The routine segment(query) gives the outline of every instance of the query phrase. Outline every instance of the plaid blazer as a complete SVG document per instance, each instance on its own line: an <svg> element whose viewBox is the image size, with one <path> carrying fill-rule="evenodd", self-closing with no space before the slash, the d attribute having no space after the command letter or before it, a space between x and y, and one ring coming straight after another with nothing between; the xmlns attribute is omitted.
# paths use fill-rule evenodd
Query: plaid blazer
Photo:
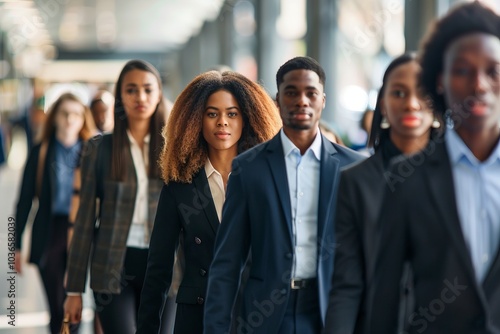
<svg viewBox="0 0 500 334"><path fill-rule="evenodd" d="M67 292L84 292L87 268L90 257L91 275L90 287L96 292L117 294L121 292L122 272L126 249L126 243L132 220L137 190L137 178L130 150L128 150L125 158L126 166L126 176L125 181L115 181L110 179L111 161L112 134L97 136L90 140L83 151L81 168L82 174L81 201L75 223L73 238L69 253L67 269ZM147 222L149 235L152 229L160 193L163 183L160 179L149 179L148 189L149 213ZM99 199L99 217L96 217L96 204Z"/></svg>

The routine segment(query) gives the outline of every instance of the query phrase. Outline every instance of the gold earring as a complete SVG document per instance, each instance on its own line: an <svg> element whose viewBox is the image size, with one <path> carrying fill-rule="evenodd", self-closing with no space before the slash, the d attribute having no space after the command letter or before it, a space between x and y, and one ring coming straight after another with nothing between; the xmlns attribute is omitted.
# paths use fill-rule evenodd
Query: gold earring
<svg viewBox="0 0 500 334"><path fill-rule="evenodd" d="M380 128L382 129L386 129L390 128L390 124L385 116L384 115L380 124Z"/></svg>

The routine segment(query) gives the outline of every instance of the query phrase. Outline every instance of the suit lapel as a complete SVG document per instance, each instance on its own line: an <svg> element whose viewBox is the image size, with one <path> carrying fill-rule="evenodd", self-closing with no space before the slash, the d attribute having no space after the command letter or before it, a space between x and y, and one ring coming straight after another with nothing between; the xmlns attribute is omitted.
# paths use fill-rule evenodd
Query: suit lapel
<svg viewBox="0 0 500 334"><path fill-rule="evenodd" d="M323 233L325 224L328 223L327 221L328 214L334 204L333 194L335 193L337 187L340 161L333 156L337 153L333 145L324 137L322 137L322 147L321 154L320 175L319 199L318 212L318 240L322 240Z"/></svg>
<svg viewBox="0 0 500 334"><path fill-rule="evenodd" d="M459 219L455 196L455 191L452 170L446 148L445 143L436 143L436 153L429 156L430 162L425 172L427 182L432 198L432 202L435 203L441 216L441 220L447 229L462 262L467 271L472 282L476 282L475 274L470 254L466 245Z"/></svg>
<svg viewBox="0 0 500 334"><path fill-rule="evenodd" d="M268 144L267 150L269 154L267 156L269 167L271 171L284 215L285 215L287 228L290 236L290 240L293 240L293 236L291 214L291 206L289 188L286 170L286 166L282 144L279 132Z"/></svg>
<svg viewBox="0 0 500 334"><path fill-rule="evenodd" d="M199 173L196 174L193 179L193 183L195 186L196 191L202 205L205 214L212 230L215 234L220 224L219 220L213 199L209 186L207 178L204 167L203 166Z"/></svg>

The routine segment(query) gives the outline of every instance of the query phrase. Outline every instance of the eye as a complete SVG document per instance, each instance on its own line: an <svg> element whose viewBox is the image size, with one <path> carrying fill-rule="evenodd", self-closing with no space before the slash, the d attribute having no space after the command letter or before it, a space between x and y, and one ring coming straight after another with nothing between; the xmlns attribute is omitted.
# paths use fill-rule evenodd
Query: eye
<svg viewBox="0 0 500 334"><path fill-rule="evenodd" d="M144 91L148 94L152 93L154 91L151 89L147 89Z"/></svg>
<svg viewBox="0 0 500 334"><path fill-rule="evenodd" d="M470 70L468 68L464 67L457 67L452 70L452 73L457 76L466 76L470 74Z"/></svg>
<svg viewBox="0 0 500 334"><path fill-rule="evenodd" d="M217 113L213 112L207 112L207 117L212 118L213 118L217 117Z"/></svg>
<svg viewBox="0 0 500 334"><path fill-rule="evenodd" d="M132 94L136 93L136 89L132 88L128 88L127 90L126 88L126 93L128 94Z"/></svg>
<svg viewBox="0 0 500 334"><path fill-rule="evenodd" d="M236 112L229 112L228 115L230 117L235 117L239 114Z"/></svg>
<svg viewBox="0 0 500 334"><path fill-rule="evenodd" d="M318 93L314 91L311 91L307 93L308 97L314 97L318 96Z"/></svg>
<svg viewBox="0 0 500 334"><path fill-rule="evenodd" d="M297 95L295 91L286 91L285 94L287 96L295 96Z"/></svg>
<svg viewBox="0 0 500 334"><path fill-rule="evenodd" d="M487 74L493 78L498 79L496 78L500 77L500 65L496 65L489 69Z"/></svg>
<svg viewBox="0 0 500 334"><path fill-rule="evenodd" d="M405 98L407 96L406 92L402 91L404 90L397 89L399 90L395 90L391 92L391 96L392 95L397 98Z"/></svg>

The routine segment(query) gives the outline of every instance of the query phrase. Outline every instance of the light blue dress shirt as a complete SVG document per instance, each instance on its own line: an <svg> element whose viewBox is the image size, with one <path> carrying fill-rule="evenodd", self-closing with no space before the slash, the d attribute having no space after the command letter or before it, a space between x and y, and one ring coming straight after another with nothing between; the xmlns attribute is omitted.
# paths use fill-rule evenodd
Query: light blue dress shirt
<svg viewBox="0 0 500 334"><path fill-rule="evenodd" d="M55 194L53 194L53 214L68 215L70 208L73 189L73 185L74 171L78 164L82 143L80 140L72 146L66 147L55 138L55 163L50 167L54 168L56 177L55 184Z"/></svg>
<svg viewBox="0 0 500 334"><path fill-rule="evenodd" d="M446 134L446 143L450 158L454 181L456 202L461 226L464 237L470 252L477 279L479 283L483 282L494 260L498 250L500 239L500 148L498 144L488 159L481 163L472 153L455 131L450 129Z"/></svg>
<svg viewBox="0 0 500 334"><path fill-rule="evenodd" d="M291 202L291 213L295 251L291 278L304 279L313 278L317 276L317 226L319 197L321 149L322 139L319 129L313 142L303 155L300 154L300 150L291 142L282 129L280 133L285 159L290 198Z"/></svg>

